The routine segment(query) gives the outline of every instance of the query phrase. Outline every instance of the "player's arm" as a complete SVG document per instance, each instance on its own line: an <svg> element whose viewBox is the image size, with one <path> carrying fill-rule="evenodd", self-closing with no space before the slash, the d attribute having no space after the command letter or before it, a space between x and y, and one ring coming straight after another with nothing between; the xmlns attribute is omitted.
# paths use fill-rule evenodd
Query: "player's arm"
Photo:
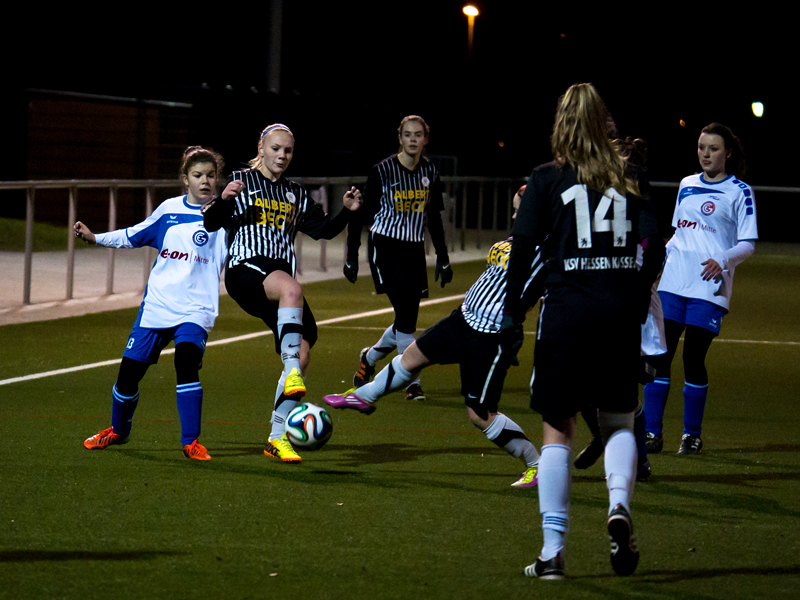
<svg viewBox="0 0 800 600"><path fill-rule="evenodd" d="M220 197L221 198L215 198L203 206L204 226L207 231L212 232L224 228L229 229L232 223L235 204L231 200L240 194L246 187L243 181L239 180L229 180Z"/></svg>
<svg viewBox="0 0 800 600"><path fill-rule="evenodd" d="M435 272L435 281L438 281L441 275L441 288L453 280L453 272L450 262L446 242L443 222L441 214L444 208L442 185L437 176L431 187L431 200L426 208L427 226L437 257Z"/></svg>
<svg viewBox="0 0 800 600"><path fill-rule="evenodd" d="M75 235L92 245L96 244L102 246L116 248L133 248L148 245L154 245L157 237L158 220L163 211L160 205L146 220L131 227L98 234L92 233L86 225L80 221L76 222L74 226Z"/></svg>

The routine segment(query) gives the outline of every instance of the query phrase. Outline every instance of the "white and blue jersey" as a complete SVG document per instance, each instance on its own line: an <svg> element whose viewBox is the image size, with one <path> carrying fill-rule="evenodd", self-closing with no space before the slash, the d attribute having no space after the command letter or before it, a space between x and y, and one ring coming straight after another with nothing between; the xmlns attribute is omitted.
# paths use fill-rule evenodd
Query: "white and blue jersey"
<svg viewBox="0 0 800 600"><path fill-rule="evenodd" d="M219 293L220 275L227 256L227 248L224 231L209 233L204 227L201 205L188 204L186 195L165 200L145 221L131 227L96 235L96 244L116 248L155 247L159 252L150 274L140 312L139 326L151 329L161 329L173 327L182 323L195 323L207 332L211 330L219 310Z"/></svg>
<svg viewBox="0 0 800 600"><path fill-rule="evenodd" d="M708 301L727 311L731 299L734 267L724 264L721 255L741 241L754 241L758 238L755 201L752 188L732 175L722 181L712 183L705 180L701 173L684 178L681 182L672 223L676 231L667 246L667 258L658 290L684 297ZM716 260L724 270L719 281L703 281L701 274L704 268L701 264L710 258Z"/></svg>

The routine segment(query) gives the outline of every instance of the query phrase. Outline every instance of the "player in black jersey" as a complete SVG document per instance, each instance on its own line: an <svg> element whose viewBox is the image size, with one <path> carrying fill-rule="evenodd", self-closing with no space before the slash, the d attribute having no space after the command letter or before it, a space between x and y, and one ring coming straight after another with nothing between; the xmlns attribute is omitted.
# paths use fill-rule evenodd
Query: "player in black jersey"
<svg viewBox="0 0 800 600"><path fill-rule="evenodd" d="M616 573L629 576L636 568L639 556L630 515L630 501L636 474L636 445L633 432L633 412L637 405L640 331L649 303L651 287L663 258L663 243L659 245L658 227L637 182L630 177L626 162L607 135L605 105L591 84L573 85L560 100L551 141L555 161L536 168L530 176L514 228L500 350L514 361L521 342L524 313L518 299L538 243L542 245L548 272L534 357L534 376L532 380L532 407L543 414L543 443L539 471L539 499L543 522L544 544L539 558L525 569L526 575L554 579L564 578L564 544L569 521L571 451L575 433L577 413L590 401L598 407L599 426L605 443L605 465L610 504L607 525L612 545L611 564ZM637 245L647 239L641 271L636 268Z"/></svg>
<svg viewBox="0 0 800 600"><path fill-rule="evenodd" d="M505 414L498 412L498 405L508 365L498 363L498 333L500 328L506 284L506 270L511 244L509 239L493 244L488 254L486 268L478 280L469 290L461 307L427 330L401 354L397 356L375 376L373 381L341 394L325 396L324 401L334 408L354 409L369 415L376 410L374 403L382 396L405 387L416 378L421 370L433 364L459 364L461 375L461 389L471 422L483 431L488 439L513 456L521 459L526 466L522 476L512 487L533 487L537 485L537 470L539 455L534 445L528 440L520 426ZM522 306L534 306L541 294L543 275L541 262L535 260L525 286ZM518 206L521 194L514 197L514 208Z"/></svg>
<svg viewBox="0 0 800 600"><path fill-rule="evenodd" d="M395 312L395 319L375 345L361 350L359 369L352 380L356 388L366 384L375 372L375 364L395 349L401 354L414 341L420 300L428 296L428 285L424 244L424 226L428 228L437 255L435 281L441 280L442 287L452 280L453 274L449 261L441 215L443 208L442 186L436 166L422 155L429 138L429 127L422 117L411 115L403 119L398 130L400 151L379 163L370 172L364 192L364 207L352 221L348 231L346 261L343 273L352 284L356 282L358 271L358 254L363 223L370 225L368 256L376 292L387 294ZM425 400L419 380L408 385L406 392L407 399Z"/></svg>
<svg viewBox="0 0 800 600"><path fill-rule="evenodd" d="M294 277L296 266L294 240L299 231L315 239L332 239L346 227L351 211L357 210L362 203L361 193L353 187L343 195L345 209L331 219L300 185L281 177L293 158L294 136L284 124L273 124L264 129L258 142L258 156L252 160L250 169L231 173L224 194L234 196L231 200L214 202L205 212L205 226L209 232L223 227L228 231L230 249L225 278L227 292L248 313L263 320L275 334L275 347L285 365L276 390L271 433L264 453L287 462L301 462L285 434L285 418L306 393L304 378L309 360L309 351L317 339L316 323L302 292L300 284Z"/></svg>

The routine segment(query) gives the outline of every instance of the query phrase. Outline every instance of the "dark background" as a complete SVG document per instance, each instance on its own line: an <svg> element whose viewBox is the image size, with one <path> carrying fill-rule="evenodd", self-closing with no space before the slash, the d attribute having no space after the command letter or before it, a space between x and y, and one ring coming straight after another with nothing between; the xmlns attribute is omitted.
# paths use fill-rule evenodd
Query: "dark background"
<svg viewBox="0 0 800 600"><path fill-rule="evenodd" d="M280 92L268 90L271 4L188 6L172 9L144 4L110 5L101 13L73 7L31 16L4 36L3 119L5 138L0 176L4 180L84 178L172 178L185 145L201 143L224 154L230 171L254 156L259 133L270 122L285 122L296 134L296 154L288 176L365 176L370 166L396 150L396 128L403 115L420 113L432 127L428 154L443 157L447 174L525 177L536 164L550 160L549 136L558 97L573 83L593 82L616 119L621 135L646 138L651 181L676 181L698 170L695 145L701 128L713 120L728 124L744 143L750 170L744 179L754 186L794 184L795 94L793 81L798 55L793 33L780 24L789 17L684 13L672 5L643 5L640 12L581 11L580 6L519 2L478 2L472 57L467 54L467 20L460 1L326 4L304 0L283 0ZM755 118L749 106L757 100L765 104L765 117ZM783 194L775 202L792 211L795 199Z"/></svg>

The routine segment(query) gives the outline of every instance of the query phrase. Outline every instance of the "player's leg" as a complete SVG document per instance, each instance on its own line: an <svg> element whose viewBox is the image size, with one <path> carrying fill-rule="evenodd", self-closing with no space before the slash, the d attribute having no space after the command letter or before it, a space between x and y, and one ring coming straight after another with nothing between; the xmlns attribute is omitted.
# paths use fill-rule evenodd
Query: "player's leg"
<svg viewBox="0 0 800 600"><path fill-rule="evenodd" d="M306 393L300 362L300 349L303 336L303 298L301 285L291 275L283 271L274 270L264 280L263 285L268 301L278 304L277 315L277 333L280 344L282 361L284 365L284 392L287 396L299 398L303 397Z"/></svg>
<svg viewBox="0 0 800 600"><path fill-rule="evenodd" d="M536 561L525 569L525 575L547 579L562 579L564 575L564 552L566 537L569 527L569 511L571 492L571 452L577 420L573 417L559 421L556 426L546 421L543 424L543 441L538 474L538 486L540 510L542 517L543 545L539 556Z"/></svg>
<svg viewBox="0 0 800 600"><path fill-rule="evenodd" d="M395 357L377 374L373 380L360 387L351 389L342 394L325 395L324 400L330 407L343 409L348 408L358 410L365 414L370 414L375 411L375 404L379 398L398 390L405 388L416 379L420 371L432 363L418 347L416 343L412 343L403 354Z"/></svg>
<svg viewBox="0 0 800 600"><path fill-rule="evenodd" d="M157 362L161 351L171 337L171 331L165 342L162 330L145 329L140 326L142 312L141 309L128 339L119 370L117 380L112 389L112 426L85 440L84 447L91 449L103 449L110 445L127 443L132 427L132 419L139 402L139 384L151 364Z"/></svg>
<svg viewBox="0 0 800 600"><path fill-rule="evenodd" d="M687 455L700 453L702 446L702 424L708 389L708 377L705 365L705 358L716 333L707 329L693 325L687 325L684 343L683 357L685 376L685 385L683 390L684 400L684 429L680 447L678 454Z"/></svg>
<svg viewBox="0 0 800 600"><path fill-rule="evenodd" d="M615 413L600 410L599 421L605 443L605 465L607 486L609 493L608 531L611 542L611 561L613 570L620 575L631 575L638 565L639 555L633 531L633 525L630 513L630 501L632 497L637 468L637 458L636 443L633 431L634 425L634 413Z"/></svg>
<svg viewBox="0 0 800 600"><path fill-rule="evenodd" d="M505 414L497 412L504 382L509 365L500 359L497 334L483 333L474 330L465 321L461 312L457 310L449 318L458 332L451 341L453 356L458 356L461 376L461 392L465 399L468 415L472 423L482 431L488 440L504 450L510 455L521 460L524 466L523 475L511 486L516 487L536 487L538 466L540 456L536 448L518 424Z"/></svg>
<svg viewBox="0 0 800 600"><path fill-rule="evenodd" d="M647 436L647 453L659 453L663 446L663 416L671 384L670 379L671 365L675 355L680 337L685 327L684 323L665 318L664 322L667 347L667 353L657 356L649 357L648 362L656 369L654 381L646 383L644 390L644 406Z"/></svg>
<svg viewBox="0 0 800 600"><path fill-rule="evenodd" d="M181 444L187 457L198 460L211 460L210 456L206 450L198 441L201 430L203 391L199 376L207 337L207 333L203 328L191 323L179 325L175 333L175 351L174 364L176 372L176 399L181 425Z"/></svg>
<svg viewBox="0 0 800 600"><path fill-rule="evenodd" d="M396 333L397 352L402 355L410 345L414 342L419 311L419 295L417 290L408 287L403 289L397 288L386 292L395 311L394 329ZM418 378L408 383L406 390L406 398L423 401L425 397Z"/></svg>

